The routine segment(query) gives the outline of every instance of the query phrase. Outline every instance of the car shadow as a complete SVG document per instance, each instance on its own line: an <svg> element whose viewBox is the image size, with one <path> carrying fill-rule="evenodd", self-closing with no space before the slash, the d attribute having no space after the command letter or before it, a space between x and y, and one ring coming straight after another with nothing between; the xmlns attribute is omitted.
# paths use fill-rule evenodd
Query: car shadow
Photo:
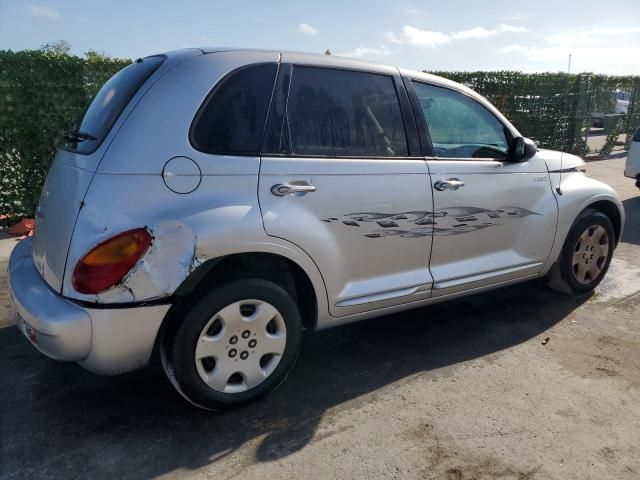
<svg viewBox="0 0 640 480"><path fill-rule="evenodd" d="M640 195L635 197L626 199L622 201L625 211L626 220L622 236L621 241L627 243L638 245L640 245Z"/></svg>
<svg viewBox="0 0 640 480"><path fill-rule="evenodd" d="M37 353L13 327L0 330L0 409L0 478L149 478L179 470L193 470L213 464L249 442L257 445L252 462L267 462L281 459L313 442L316 430L323 416L348 402L371 401L366 395L417 375L447 375L453 365L492 355L539 336L584 302L587 298L573 298L554 293L536 281L461 299L320 332L306 336L298 363L286 382L265 399L231 411L218 413L205 412L191 406L176 394L156 367L116 377L96 377L76 365L55 362Z"/></svg>

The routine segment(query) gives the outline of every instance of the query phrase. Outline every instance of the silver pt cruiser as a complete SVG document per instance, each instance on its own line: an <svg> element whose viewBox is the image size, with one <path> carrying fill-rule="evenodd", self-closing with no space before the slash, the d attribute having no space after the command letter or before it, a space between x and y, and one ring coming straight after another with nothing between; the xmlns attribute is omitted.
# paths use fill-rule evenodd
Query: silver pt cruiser
<svg viewBox="0 0 640 480"><path fill-rule="evenodd" d="M485 99L462 85L428 74L337 57L273 51L214 49L188 49L140 59L113 76L96 95L79 128L56 155L37 209L35 238L21 242L10 257L9 284L18 326L33 345L51 358L75 362L99 374L119 374L144 366L157 351L171 384L192 404L211 409L232 406L266 394L281 383L296 362L303 330L321 329L464 296L539 277L547 278L551 286L568 294L583 294L594 289L605 275L624 224L624 209L613 189L585 176L581 158L537 148Z"/></svg>

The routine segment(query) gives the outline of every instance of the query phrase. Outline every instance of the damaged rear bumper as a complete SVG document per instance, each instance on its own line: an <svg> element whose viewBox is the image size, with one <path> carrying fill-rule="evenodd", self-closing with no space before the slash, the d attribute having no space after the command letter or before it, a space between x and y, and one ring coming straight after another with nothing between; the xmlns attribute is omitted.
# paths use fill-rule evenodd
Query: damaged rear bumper
<svg viewBox="0 0 640 480"><path fill-rule="evenodd" d="M12 252L9 262L8 275L9 290L17 326L25 336L39 351L56 360L75 361L94 373L111 375L127 372L148 364L160 325L170 306L166 304L149 306L129 306L125 308L86 308L65 298L50 288L38 272L32 260L31 239L19 243Z"/></svg>

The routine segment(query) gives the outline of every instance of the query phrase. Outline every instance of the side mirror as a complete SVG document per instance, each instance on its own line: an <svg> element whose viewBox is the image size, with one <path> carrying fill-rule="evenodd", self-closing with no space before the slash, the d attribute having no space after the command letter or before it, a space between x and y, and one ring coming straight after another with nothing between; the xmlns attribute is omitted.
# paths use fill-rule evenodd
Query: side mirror
<svg viewBox="0 0 640 480"><path fill-rule="evenodd" d="M510 159L514 162L525 162L534 156L537 152L537 147L535 143L530 139L523 137L518 137L515 139L513 151Z"/></svg>

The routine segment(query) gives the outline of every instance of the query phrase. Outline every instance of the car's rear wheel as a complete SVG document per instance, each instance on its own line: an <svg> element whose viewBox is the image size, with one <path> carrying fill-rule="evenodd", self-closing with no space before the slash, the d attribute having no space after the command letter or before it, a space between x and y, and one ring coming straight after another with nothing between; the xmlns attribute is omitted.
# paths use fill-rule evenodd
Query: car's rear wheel
<svg viewBox="0 0 640 480"><path fill-rule="evenodd" d="M186 314L172 338L165 342L166 354L163 359L165 370L172 383L182 395L197 406L208 409L219 409L231 407L253 400L269 392L282 383L292 368L298 355L302 330L300 317L297 306L289 294L276 283L260 279L238 280L218 288L200 298Z"/></svg>
<svg viewBox="0 0 640 480"><path fill-rule="evenodd" d="M612 223L608 216L601 212L586 208L575 221L567 237L559 258L550 273L549 285L553 288L564 293L573 294L584 294L593 290L602 280L610 265L615 243L615 235Z"/></svg>

